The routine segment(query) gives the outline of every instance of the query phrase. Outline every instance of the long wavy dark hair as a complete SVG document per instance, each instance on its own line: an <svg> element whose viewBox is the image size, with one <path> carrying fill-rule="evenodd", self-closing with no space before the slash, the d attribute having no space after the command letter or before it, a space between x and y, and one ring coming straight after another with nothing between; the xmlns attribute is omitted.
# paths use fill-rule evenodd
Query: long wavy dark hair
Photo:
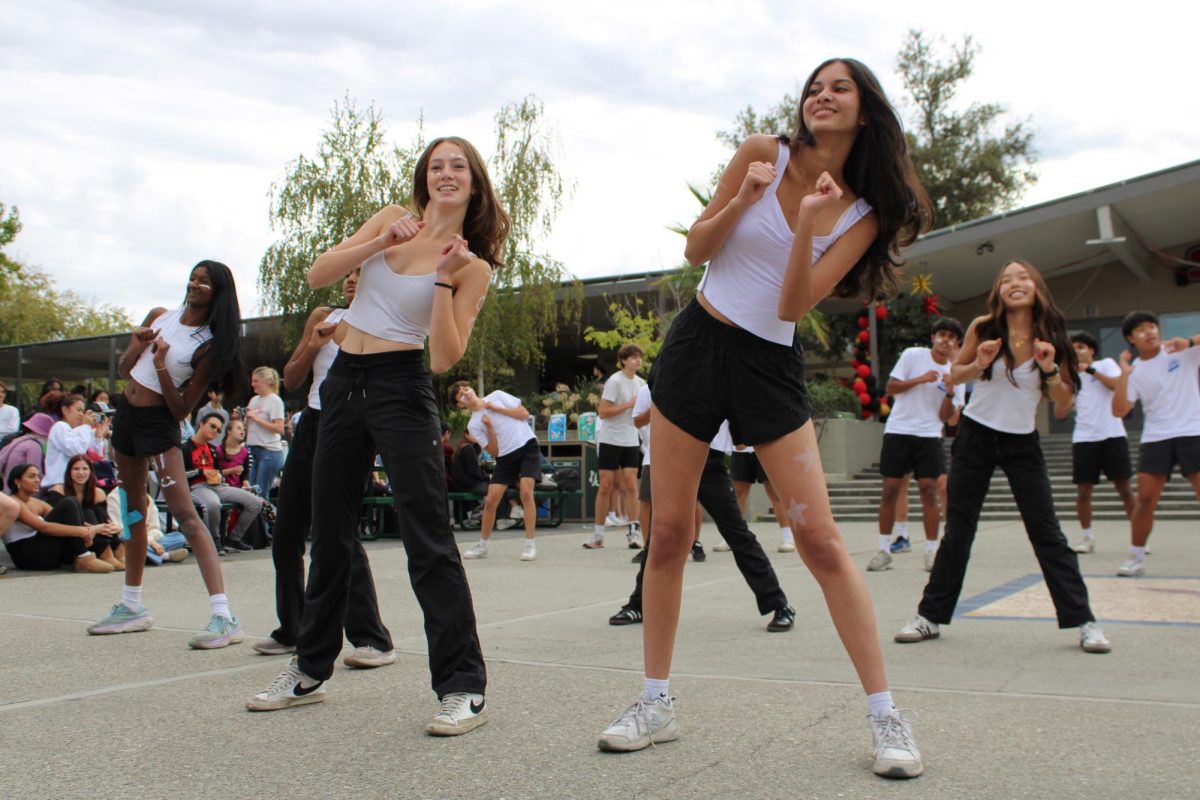
<svg viewBox="0 0 1200 800"><path fill-rule="evenodd" d="M203 358L208 360L207 382L211 386L217 387L227 395L242 393L247 383L246 372L241 355L241 330L242 320L235 282L231 270L223 263L211 260L202 260L193 267L192 272L202 267L206 269L212 281L213 292L206 323L212 338L206 346L198 348L192 359L193 370Z"/></svg>
<svg viewBox="0 0 1200 800"><path fill-rule="evenodd" d="M858 87L865 124L860 129L843 169L844 178L849 188L872 206L880 226L876 237L858 262L834 287L833 294L838 297L859 297L868 300L896 290L898 281L896 267L902 264L900 250L913 244L919 235L931 227L934 219L933 206L913 166L900 119L872 71L858 60L850 58L831 58L817 66L804 84L795 132L787 141L795 154L801 146L814 146L817 140L804 122L803 105L812 84L822 69L834 63L844 64Z"/></svg>
<svg viewBox="0 0 1200 800"><path fill-rule="evenodd" d="M477 150L466 140L460 137L451 136L437 138L430 142L417 161L413 177L413 198L418 208L418 216L422 216L430 198L428 187L428 163L432 153L439 144L450 142L461 147L468 163L472 181L472 194L463 225L463 235L471 250L495 269L504 266L500 258L511 228L511 221L494 189L483 160Z"/></svg>
<svg viewBox="0 0 1200 800"><path fill-rule="evenodd" d="M95 471L87 456L83 454L76 454L69 459L63 477L64 496L69 497L76 496L76 485L71 478L71 471L75 464L81 461L86 463L89 469L89 477L82 490L82 497L78 497L82 508L91 508L96 504L95 495L97 485Z"/></svg>
<svg viewBox="0 0 1200 800"><path fill-rule="evenodd" d="M1055 305L1043 276L1031 263L1023 259L1010 259L1001 264L987 300L988 315L976 328L980 342L1000 338L1001 348L997 358L1003 358L1008 379L1014 385L1013 369L1015 365L1015 355L1010 344L1010 334L1006 316L1006 310L1001 295L1001 280L1006 269L1016 262L1029 272L1035 286L1035 295L1032 313L1032 337L1054 345L1056 362L1060 362L1065 358L1068 368L1060 374L1061 378L1069 382L1075 391L1079 390L1078 369L1078 357L1070 341L1065 315ZM994 361L979 376L984 380L991 380ZM1043 395L1048 396L1049 389L1043 376L1040 383Z"/></svg>

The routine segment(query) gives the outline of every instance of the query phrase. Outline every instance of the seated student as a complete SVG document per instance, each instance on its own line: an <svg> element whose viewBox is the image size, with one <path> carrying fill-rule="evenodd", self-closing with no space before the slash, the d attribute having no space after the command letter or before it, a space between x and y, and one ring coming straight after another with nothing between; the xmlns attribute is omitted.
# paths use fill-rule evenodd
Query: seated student
<svg viewBox="0 0 1200 800"><path fill-rule="evenodd" d="M148 496L147 501L148 514L146 520L148 543L146 563L155 566L168 562L179 562L185 560L188 555L185 536L177 531L166 534L162 531L158 513L153 499ZM124 501L125 489L118 487L107 495L107 509L109 517L120 529L117 535L123 539L127 538L125 533L126 525L125 516L128 512L128 503Z"/></svg>
<svg viewBox="0 0 1200 800"><path fill-rule="evenodd" d="M1122 335L1137 351L1137 361L1133 363L1129 350L1122 352L1120 359L1121 372L1113 392L1112 414L1123 418L1140 399L1145 417L1139 449L1136 504L1131 519L1131 554L1117 571L1119 576L1136 577L1144 574L1147 541L1152 529L1155 511L1163 490L1176 465L1200 499L1200 386L1197 379L1200 366L1200 335L1162 340L1157 317L1149 312L1133 311L1123 320Z"/></svg>
<svg viewBox="0 0 1200 800"><path fill-rule="evenodd" d="M53 508L37 496L41 482L41 473L35 465L19 464L11 472L6 485L19 505L18 515L3 536L4 544L18 569L35 571L54 570L64 564L72 563L76 572L109 573L115 571L112 565L98 558L89 548L100 526L86 524L79 502L70 498Z"/></svg>
<svg viewBox="0 0 1200 800"><path fill-rule="evenodd" d="M37 413L23 423L24 434L13 439L0 450L0 482L6 482L10 471L18 464L32 464L38 467L39 473L44 469L44 452L47 439L55 421L47 414Z"/></svg>
<svg viewBox="0 0 1200 800"><path fill-rule="evenodd" d="M111 521L107 506L107 494L97 486L95 471L87 456L75 455L69 459L62 482L54 485L45 493L45 500L55 508L61 503L74 501L80 506L85 523L97 527L90 549L101 559L112 565L115 571L124 571L124 545L119 536L123 527Z"/></svg>
<svg viewBox="0 0 1200 800"><path fill-rule="evenodd" d="M242 538L246 531L263 510L264 499L250 492L225 484L219 469L216 451L211 443L222 435L223 425L220 415L210 411L201 421L196 433L181 445L184 463L193 499L204 509L207 525L219 552L223 551L221 535L221 503L231 503L240 510L235 528L226 537L225 545L235 550L244 551L254 549Z"/></svg>
<svg viewBox="0 0 1200 800"><path fill-rule="evenodd" d="M238 418L227 423L221 446L217 448L218 464L226 483L235 488L246 488L253 460L250 449L245 444L245 423Z"/></svg>

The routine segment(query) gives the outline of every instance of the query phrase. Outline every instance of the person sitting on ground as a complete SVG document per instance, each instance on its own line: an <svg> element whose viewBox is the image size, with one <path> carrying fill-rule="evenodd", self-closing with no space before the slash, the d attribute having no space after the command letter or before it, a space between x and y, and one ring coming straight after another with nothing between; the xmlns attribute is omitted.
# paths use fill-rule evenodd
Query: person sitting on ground
<svg viewBox="0 0 1200 800"><path fill-rule="evenodd" d="M222 434L223 424L219 414L211 411L201 422L194 435L182 444L184 464L193 499L204 511L205 521L219 553L223 550L221 531L221 503L231 503L240 510L235 528L227 534L224 545L235 550L246 551L253 549L242 537L262 511L266 500L248 491L230 486L224 483L213 442Z"/></svg>
<svg viewBox="0 0 1200 800"><path fill-rule="evenodd" d="M245 488L253 461L250 449L245 446L245 424L242 420L234 419L227 423L222 443L217 450L218 464L226 483L235 488Z"/></svg>
<svg viewBox="0 0 1200 800"><path fill-rule="evenodd" d="M43 486L45 490L58 483L66 472L67 463L72 456L86 454L90 448L99 452L107 449L107 438L110 426L108 418L98 419L94 413L87 410L84 397L77 394L63 395L56 410L61 419L52 426L48 436L44 463Z"/></svg>
<svg viewBox="0 0 1200 800"><path fill-rule="evenodd" d="M41 473L33 464L20 464L13 469L7 482L8 488L19 505L18 516L3 535L5 546L18 569L34 571L54 570L67 563L72 563L76 572L109 573L114 571L114 566L98 558L89 548L99 527L87 524L78 501L70 498L53 508L37 496L41 483Z"/></svg>
<svg viewBox="0 0 1200 800"><path fill-rule="evenodd" d="M23 423L25 433L12 440L0 450L0 481L6 483L11 469L19 464L32 464L38 467L39 473L44 467L44 455L47 439L55 421L48 415L37 413Z"/></svg>
<svg viewBox="0 0 1200 800"><path fill-rule="evenodd" d="M167 534L163 533L158 513L153 500L148 496L146 526L148 538L147 564L158 566L169 561L178 562L185 560L188 555L185 536L177 530ZM107 494L107 509L109 518L120 528L118 535L122 540L127 539L125 515L129 514L129 505L125 500L125 490L118 486L114 491Z"/></svg>
<svg viewBox="0 0 1200 800"><path fill-rule="evenodd" d="M55 508L61 503L75 501L80 507L86 524L95 526L95 532L90 549L100 559L112 565L115 571L124 571L124 545L120 537L123 527L111 520L107 505L107 494L97 485L94 468L86 455L75 455L70 458L61 482L54 485L45 493L45 500Z"/></svg>

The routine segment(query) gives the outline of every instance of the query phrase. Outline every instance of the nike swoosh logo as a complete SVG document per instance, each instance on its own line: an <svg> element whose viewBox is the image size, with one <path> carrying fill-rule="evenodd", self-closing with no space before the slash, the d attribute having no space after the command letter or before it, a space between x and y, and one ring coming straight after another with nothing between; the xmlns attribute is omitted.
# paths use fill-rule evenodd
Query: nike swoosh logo
<svg viewBox="0 0 1200 800"><path fill-rule="evenodd" d="M293 695L301 697L311 694L323 684L323 680L309 687L305 688L299 683L293 688Z"/></svg>
<svg viewBox="0 0 1200 800"><path fill-rule="evenodd" d="M476 703L475 701L471 701L469 706L471 713L477 715L482 712L485 706L485 702Z"/></svg>

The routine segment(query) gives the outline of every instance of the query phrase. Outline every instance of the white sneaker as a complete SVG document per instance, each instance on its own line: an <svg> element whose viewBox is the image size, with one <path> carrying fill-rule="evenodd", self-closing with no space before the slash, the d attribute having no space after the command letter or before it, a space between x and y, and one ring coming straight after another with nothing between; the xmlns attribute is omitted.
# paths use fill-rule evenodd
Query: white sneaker
<svg viewBox="0 0 1200 800"><path fill-rule="evenodd" d="M1130 577L1139 577L1144 575L1145 571L1144 559L1142 559L1132 555L1124 561L1117 571L1117 576Z"/></svg>
<svg viewBox="0 0 1200 800"><path fill-rule="evenodd" d="M1080 626L1080 645L1083 651L1090 653L1107 653L1111 651L1111 644L1100 627L1093 621Z"/></svg>
<svg viewBox="0 0 1200 800"><path fill-rule="evenodd" d="M605 527L616 527L620 525L617 516L614 511L609 511L605 519Z"/></svg>
<svg viewBox="0 0 1200 800"><path fill-rule="evenodd" d="M675 717L672 698L657 698L648 702L640 699L626 709L624 713L605 729L600 736L598 745L601 750L620 752L637 751L654 744L677 740L679 736L679 730Z"/></svg>
<svg viewBox="0 0 1200 800"><path fill-rule="evenodd" d="M425 728L427 734L439 736L454 736L463 734L472 730L487 722L488 712L483 694L452 692L442 698L439 710Z"/></svg>
<svg viewBox="0 0 1200 800"><path fill-rule="evenodd" d="M644 543L640 523L634 522L630 524L629 532L627 534L627 544L629 549L643 549Z"/></svg>
<svg viewBox="0 0 1200 800"><path fill-rule="evenodd" d="M890 552L880 549L870 561L867 566L867 571L882 571L891 569L893 565L893 558Z"/></svg>
<svg viewBox="0 0 1200 800"><path fill-rule="evenodd" d="M894 636L894 641L901 643L910 643L923 641L929 639L934 639L940 637L940 632L938 624L931 622L918 614Z"/></svg>
<svg viewBox="0 0 1200 800"><path fill-rule="evenodd" d="M520 559L522 561L534 561L537 557L537 551L536 542L533 540L526 540Z"/></svg>
<svg viewBox="0 0 1200 800"><path fill-rule="evenodd" d="M915 717L911 711L901 711L893 709L888 715L878 719L868 716L872 729L875 757L873 771L878 775L891 778L911 778L919 776L924 771L921 757L912 735L910 724Z"/></svg>
<svg viewBox="0 0 1200 800"><path fill-rule="evenodd" d="M1089 554L1095 552L1095 539L1084 538L1072 546L1072 550L1076 553L1081 554Z"/></svg>
<svg viewBox="0 0 1200 800"><path fill-rule="evenodd" d="M304 704L322 702L325 698L326 689L324 681L317 681L302 673L298 666L298 657L293 656L284 669L267 689L255 695L247 701L246 706L250 711L264 711L277 710Z"/></svg>
<svg viewBox="0 0 1200 800"><path fill-rule="evenodd" d="M937 551L936 549L932 550L926 550L924 557L924 568L926 572L932 572L933 567L936 559Z"/></svg>
<svg viewBox="0 0 1200 800"><path fill-rule="evenodd" d="M488 547L482 541L467 550L463 553L463 558L468 560L477 559L485 559L488 555Z"/></svg>
<svg viewBox="0 0 1200 800"><path fill-rule="evenodd" d="M344 657L343 663L347 666L369 669L393 664L398 660L395 650L381 651L371 646L363 646L356 648Z"/></svg>
<svg viewBox="0 0 1200 800"><path fill-rule="evenodd" d="M781 535L781 542L776 551L783 553L788 552L796 552L796 547L793 535L791 531L789 531Z"/></svg>
<svg viewBox="0 0 1200 800"><path fill-rule="evenodd" d="M510 510L509 519L523 521L524 519L524 511L523 506L514 504Z"/></svg>
<svg viewBox="0 0 1200 800"><path fill-rule="evenodd" d="M630 521L628 517L623 515L618 515L615 517L617 526L625 526L630 524Z"/></svg>
<svg viewBox="0 0 1200 800"><path fill-rule="evenodd" d="M604 547L604 535L600 533L595 532L584 542L582 546L587 549L599 549Z"/></svg>
<svg viewBox="0 0 1200 800"><path fill-rule="evenodd" d="M732 550L729 544L723 540L721 540L711 548L715 552L728 552Z"/></svg>

